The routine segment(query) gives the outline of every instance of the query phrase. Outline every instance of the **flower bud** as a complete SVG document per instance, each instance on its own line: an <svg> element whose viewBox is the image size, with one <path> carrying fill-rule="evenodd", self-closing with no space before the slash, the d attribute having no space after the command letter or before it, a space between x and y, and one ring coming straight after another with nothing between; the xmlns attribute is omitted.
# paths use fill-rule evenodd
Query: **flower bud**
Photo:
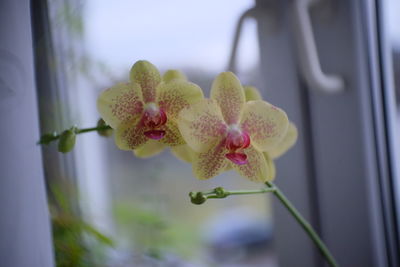
<svg viewBox="0 0 400 267"><path fill-rule="evenodd" d="M109 129L98 129L97 132L100 136L107 137L111 136L113 133L113 129L111 128L107 128ZM107 125L103 119L101 118L100 118L97 123L97 127L103 127L107 126Z"/></svg>
<svg viewBox="0 0 400 267"><path fill-rule="evenodd" d="M76 139L75 129L73 127L72 129L66 130L60 135L58 146L58 151L64 153L70 152L74 147Z"/></svg>
<svg viewBox="0 0 400 267"><path fill-rule="evenodd" d="M186 77L181 71L177 70L167 70L163 76L163 81L168 82L172 81L173 80L180 80L187 81L187 79Z"/></svg>
<svg viewBox="0 0 400 267"><path fill-rule="evenodd" d="M214 189L214 191L217 197L223 198L227 196L225 189L221 187L218 187Z"/></svg>
<svg viewBox="0 0 400 267"><path fill-rule="evenodd" d="M207 199L207 197L201 192L190 192L189 197L190 195L191 201L192 203L198 205L203 204Z"/></svg>
<svg viewBox="0 0 400 267"><path fill-rule="evenodd" d="M246 101L259 100L263 99L259 91L256 87L250 86L244 86L244 89Z"/></svg>

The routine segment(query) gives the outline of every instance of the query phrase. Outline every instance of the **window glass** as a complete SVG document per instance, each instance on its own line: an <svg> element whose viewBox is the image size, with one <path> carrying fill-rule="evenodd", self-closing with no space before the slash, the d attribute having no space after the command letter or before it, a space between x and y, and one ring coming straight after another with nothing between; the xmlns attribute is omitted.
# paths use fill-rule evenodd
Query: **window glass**
<svg viewBox="0 0 400 267"><path fill-rule="evenodd" d="M191 204L187 194L191 191L209 190L219 186L231 189L258 189L260 185L247 181L231 170L209 181L200 181L193 178L191 166L173 157L168 150L153 158L144 160L135 157L131 152L121 151L116 148L112 138L106 139L91 133L79 136L74 153L82 215L89 223L114 240L116 246L107 253L109 266L153 266L158 263L162 266L224 266L277 266L272 247L272 222L269 198L264 195L238 196L225 200L210 200L200 207ZM130 67L138 60L145 59L156 65L162 73L169 69L180 69L188 76L189 80L199 84L208 96L212 81L218 73L226 70L236 24L241 14L253 5L253 1L230 0L216 1L185 1L181 0L165 1L100 1L96 0L78 1L51 0L49 4L56 54L65 76L63 89L70 93L69 107L73 119L82 127L93 127L99 116L96 110L96 98L101 91L119 82L128 80ZM237 65L242 83L260 86L258 75L258 52L255 21L248 20L243 30Z"/></svg>

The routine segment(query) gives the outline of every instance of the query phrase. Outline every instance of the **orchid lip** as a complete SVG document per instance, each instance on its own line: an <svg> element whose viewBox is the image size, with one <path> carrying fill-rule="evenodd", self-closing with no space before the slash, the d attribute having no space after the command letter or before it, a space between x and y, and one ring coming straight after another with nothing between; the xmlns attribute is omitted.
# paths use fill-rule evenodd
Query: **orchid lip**
<svg viewBox="0 0 400 267"><path fill-rule="evenodd" d="M225 157L234 163L238 165L243 165L248 163L247 159L247 155L243 153L230 152L230 153L225 154Z"/></svg>
<svg viewBox="0 0 400 267"><path fill-rule="evenodd" d="M150 131L145 131L144 134L146 137L154 140L159 140L163 138L165 136L166 132L163 130L148 130Z"/></svg>
<svg viewBox="0 0 400 267"><path fill-rule="evenodd" d="M144 127L145 130L144 135L148 138L155 140L159 140L163 138L166 134L165 130L159 130L161 126L165 125L167 121L167 116L165 112L161 109L154 103L147 103L141 120L141 127Z"/></svg>
<svg viewBox="0 0 400 267"><path fill-rule="evenodd" d="M236 130L237 129L229 131L225 142L225 146L229 151L233 152L237 150L238 149L243 149L249 147L250 143L250 139L249 135L245 132L240 131L240 129Z"/></svg>

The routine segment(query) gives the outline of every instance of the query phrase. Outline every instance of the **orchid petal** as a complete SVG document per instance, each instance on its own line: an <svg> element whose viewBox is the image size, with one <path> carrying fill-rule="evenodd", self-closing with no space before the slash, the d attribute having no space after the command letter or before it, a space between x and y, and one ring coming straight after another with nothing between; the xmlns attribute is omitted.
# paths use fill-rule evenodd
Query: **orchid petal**
<svg viewBox="0 0 400 267"><path fill-rule="evenodd" d="M202 152L206 151L218 140L225 135L227 127L223 119L220 108L214 100L208 99L204 99L186 108L182 109L179 115L178 123L179 129L186 143L194 150L198 152Z"/></svg>
<svg viewBox="0 0 400 267"><path fill-rule="evenodd" d="M147 142L148 138L144 134L144 127L140 123L140 116L137 116L136 118L130 121L122 123L116 128L114 138L115 136L115 142L118 148L122 150L132 150L136 149Z"/></svg>
<svg viewBox="0 0 400 267"><path fill-rule="evenodd" d="M97 107L100 114L104 121L114 129L122 122L132 120L132 118L138 114L141 114L143 109L142 96L141 90L139 85L135 83L120 83L102 92L97 101Z"/></svg>
<svg viewBox="0 0 400 267"><path fill-rule="evenodd" d="M281 141L275 146L268 150L267 152L272 159L278 158L282 155L288 150L296 143L298 135L298 132L294 124L290 122L289 125L288 129L285 135Z"/></svg>
<svg viewBox="0 0 400 267"><path fill-rule="evenodd" d="M243 151L247 156L247 163L242 165L235 164L231 164L232 166L239 174L248 179L255 182L264 182L267 180L269 172L267 163L265 158L262 152L257 151L253 146L251 146Z"/></svg>
<svg viewBox="0 0 400 267"><path fill-rule="evenodd" d="M157 141L153 140L148 140L147 142L133 151L135 155L136 156L140 158L148 158L159 154L163 151L166 146L163 144Z"/></svg>
<svg viewBox="0 0 400 267"><path fill-rule="evenodd" d="M269 153L265 152L263 153L268 167L268 172L266 180L269 181L273 181L275 179L276 175L276 169L275 164L273 160L268 154Z"/></svg>
<svg viewBox="0 0 400 267"><path fill-rule="evenodd" d="M244 86L245 97L246 101L257 100L262 100L262 97L259 91L256 87L250 86Z"/></svg>
<svg viewBox="0 0 400 267"><path fill-rule="evenodd" d="M157 101L159 106L167 115L168 119L176 120L179 113L182 109L203 99L203 93L200 87L192 83L180 80L174 80L170 82L164 82L160 84L157 88Z"/></svg>
<svg viewBox="0 0 400 267"><path fill-rule="evenodd" d="M212 85L210 94L212 99L216 100L220 107L225 121L229 125L238 123L240 117L240 113L245 102L245 97L243 88L239 80L233 73L229 72L223 72L217 76Z"/></svg>
<svg viewBox="0 0 400 267"><path fill-rule="evenodd" d="M260 151L266 151L279 143L286 133L289 122L286 113L282 110L264 101L258 100L250 101L245 104L241 120L241 128L249 134L254 147Z"/></svg>
<svg viewBox="0 0 400 267"><path fill-rule="evenodd" d="M169 70L165 72L162 78L163 81L165 82L169 82L174 80L178 80L187 81L187 77L181 71L177 70Z"/></svg>
<svg viewBox="0 0 400 267"><path fill-rule="evenodd" d="M193 173L195 177L202 180L211 178L223 172L228 168L229 162L225 157L226 149L224 145L224 141L218 140L214 144L211 149L205 152L198 154L193 160Z"/></svg>
<svg viewBox="0 0 400 267"><path fill-rule="evenodd" d="M142 90L143 98L145 103L151 102L155 102L156 92L156 86L160 83L161 79L160 74L156 67L148 61L141 60L136 62L133 66L130 71L130 80L139 84Z"/></svg>
<svg viewBox="0 0 400 267"><path fill-rule="evenodd" d="M182 136L176 123L170 120L164 125L159 129L165 131L165 136L159 140L161 142L169 146L175 146L185 144L185 141Z"/></svg>
<svg viewBox="0 0 400 267"><path fill-rule="evenodd" d="M188 163L192 163L195 156L196 157L197 155L198 154L187 145L185 143L184 145L180 145L172 147L171 148L171 153L176 157L179 159Z"/></svg>

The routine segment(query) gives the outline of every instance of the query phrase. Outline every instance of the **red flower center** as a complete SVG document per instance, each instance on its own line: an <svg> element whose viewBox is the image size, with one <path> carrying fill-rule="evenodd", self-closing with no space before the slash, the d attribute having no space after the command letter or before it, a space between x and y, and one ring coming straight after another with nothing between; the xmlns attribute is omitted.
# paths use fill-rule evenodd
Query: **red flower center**
<svg viewBox="0 0 400 267"><path fill-rule="evenodd" d="M165 135L165 130L159 129L161 126L165 125L167 121L167 117L164 111L156 106L154 103L149 103L145 109L141 120L143 127L145 127L144 135L149 138L151 139L158 140L162 139Z"/></svg>
<svg viewBox="0 0 400 267"><path fill-rule="evenodd" d="M231 126L228 132L225 142L225 146L229 151L229 153L225 154L225 157L234 163L240 165L246 164L248 162L247 159L247 155L241 151L250 146L250 138L248 134L244 132L241 131L238 126L234 125L235 126Z"/></svg>

